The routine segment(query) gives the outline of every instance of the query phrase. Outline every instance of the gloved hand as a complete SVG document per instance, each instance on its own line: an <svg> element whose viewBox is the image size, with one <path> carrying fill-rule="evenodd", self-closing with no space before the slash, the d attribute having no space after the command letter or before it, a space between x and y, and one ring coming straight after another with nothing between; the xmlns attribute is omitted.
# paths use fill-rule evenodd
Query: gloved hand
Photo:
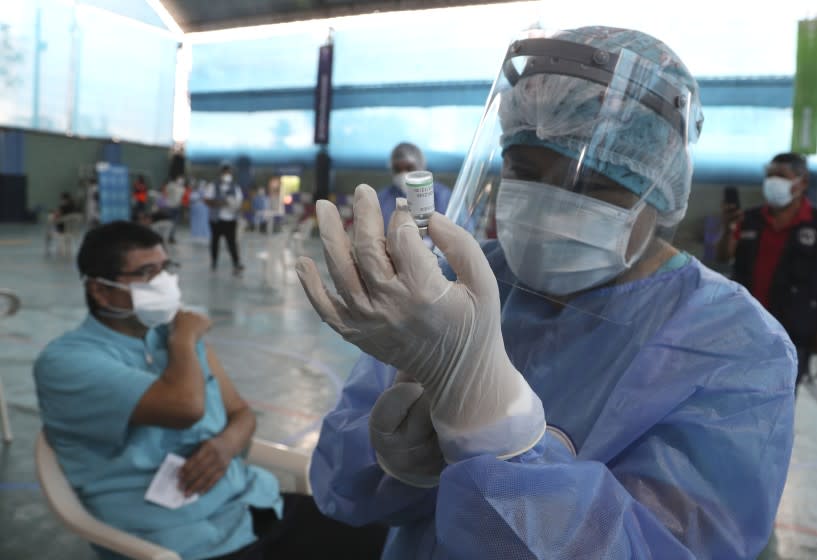
<svg viewBox="0 0 817 560"><path fill-rule="evenodd" d="M440 214L433 214L429 224L429 235L448 260L459 281L453 283L444 277L435 256L424 244L403 200L389 223L388 242L384 237L382 216L375 190L362 184L355 190L353 244L346 235L336 208L326 200L317 202L318 221L327 264L339 297L325 289L314 262L302 256L295 267L310 301L323 319L344 338L372 356L411 374L423 387L430 401L432 421L445 459L450 463L484 453L507 459L528 450L543 436L546 426L541 402L505 353L500 324L500 302L496 280L478 243L465 231Z"/></svg>
<svg viewBox="0 0 817 560"><path fill-rule="evenodd" d="M435 487L439 482L439 476L445 464L435 431L431 421L429 400L420 384L412 381L401 381L398 376L394 385L381 394L372 409L369 419L370 440L375 451L378 462L385 472L409 485L424 488Z"/></svg>

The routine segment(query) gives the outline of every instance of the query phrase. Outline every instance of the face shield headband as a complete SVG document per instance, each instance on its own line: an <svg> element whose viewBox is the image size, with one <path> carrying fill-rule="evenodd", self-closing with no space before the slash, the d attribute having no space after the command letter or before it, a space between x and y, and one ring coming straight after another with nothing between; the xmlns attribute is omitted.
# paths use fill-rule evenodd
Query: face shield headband
<svg viewBox="0 0 817 560"><path fill-rule="evenodd" d="M505 58L502 71L509 84L514 87L520 79L539 74L550 74L568 76L582 79L607 87L611 85L616 77L621 55L591 46L554 38L530 38L518 40L511 44ZM629 73L628 91L637 92L634 96L642 104L667 121L681 136L685 144L696 142L703 126L703 116L692 103L689 92L676 86L650 70L651 63L644 63L644 72L634 71ZM520 58L525 61L521 72L516 69Z"/></svg>

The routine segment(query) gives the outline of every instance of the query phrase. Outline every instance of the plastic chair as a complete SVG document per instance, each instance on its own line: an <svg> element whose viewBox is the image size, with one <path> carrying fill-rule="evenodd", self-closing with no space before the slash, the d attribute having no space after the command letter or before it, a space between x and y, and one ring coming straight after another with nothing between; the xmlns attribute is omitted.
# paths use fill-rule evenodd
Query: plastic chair
<svg viewBox="0 0 817 560"><path fill-rule="evenodd" d="M266 227L271 219L271 211L266 209L262 209L260 210L255 210L253 216L253 223L254 229L260 231L263 224Z"/></svg>
<svg viewBox="0 0 817 560"><path fill-rule="evenodd" d="M87 511L64 476L55 454L41 430L37 439L35 453L37 473L44 494L51 510L70 530L92 543L136 560L181 560L177 553L111 526L97 519ZM249 452L248 462L266 468L279 476L281 490L309 494L308 469L310 455L285 446L253 438ZM286 475L294 479L294 483L287 485Z"/></svg>
<svg viewBox="0 0 817 560"><path fill-rule="evenodd" d="M262 210L257 210L254 215L254 226L260 230L263 224L266 228L267 235L278 233L281 229L276 229L276 225L280 226L281 222L285 215L282 211L270 209L266 209Z"/></svg>
<svg viewBox="0 0 817 560"><path fill-rule="evenodd" d="M248 227L248 222L244 216L238 216L236 226L236 243L240 245L240 244L243 239Z"/></svg>
<svg viewBox="0 0 817 560"><path fill-rule="evenodd" d="M15 293L8 290L0 289L0 317L6 317L14 315L18 310L20 306L20 302L19 298ZM13 441L13 435L8 414L7 406L4 395L2 382L0 379L0 422L2 425L3 438L6 443Z"/></svg>
<svg viewBox="0 0 817 560"><path fill-rule="evenodd" d="M46 254L49 254L49 246L52 241L56 244L56 254L59 256L71 256L73 253L73 247L74 239L78 237L81 231L84 220L83 213L76 212L67 214L56 218L50 219L46 236ZM63 232L56 231L59 225L63 226Z"/></svg>
<svg viewBox="0 0 817 560"><path fill-rule="evenodd" d="M801 389L804 388L808 391L815 400L817 400L817 353L811 353L808 358L807 367L807 376L801 382Z"/></svg>
<svg viewBox="0 0 817 560"><path fill-rule="evenodd" d="M173 229L174 224L172 220L168 219L163 219L154 222L150 225L151 229L161 236L165 244L169 244L170 235Z"/></svg>
<svg viewBox="0 0 817 560"><path fill-rule="evenodd" d="M314 229L317 225L317 219L313 216L312 216L301 219L295 226L290 233L289 240L289 246L295 257L301 256L304 251L304 241L310 238Z"/></svg>
<svg viewBox="0 0 817 560"><path fill-rule="evenodd" d="M267 236L266 246L263 250L256 253L256 258L261 261L262 281L263 286L271 288L275 286L276 282L275 274L276 268L280 273L280 282L286 282L286 265L284 252L285 250L286 240L284 234L279 233Z"/></svg>
<svg viewBox="0 0 817 560"><path fill-rule="evenodd" d="M276 268L280 273L280 282L285 283L288 279L287 271L293 268L293 261L304 253L304 241L310 238L317 225L317 219L313 216L293 220L286 234L272 233L268 234L266 248L255 255L262 262L262 284L267 287L273 287L275 283L275 274Z"/></svg>

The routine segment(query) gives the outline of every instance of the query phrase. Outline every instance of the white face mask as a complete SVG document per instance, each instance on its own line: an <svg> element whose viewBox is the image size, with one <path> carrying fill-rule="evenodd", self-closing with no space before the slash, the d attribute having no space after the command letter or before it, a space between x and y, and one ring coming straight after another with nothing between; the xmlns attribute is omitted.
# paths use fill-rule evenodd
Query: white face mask
<svg viewBox="0 0 817 560"><path fill-rule="evenodd" d="M778 208L786 206L792 202L793 198L791 191L794 181L780 177L765 177L763 184L763 196L770 206Z"/></svg>
<svg viewBox="0 0 817 560"><path fill-rule="evenodd" d="M178 275L162 271L149 282L136 282L129 284L123 284L100 278L95 279L100 283L116 287L130 292L133 304L133 310L111 308L106 314L119 318L134 316L147 328L152 328L172 322L181 305L181 293L178 283Z"/></svg>
<svg viewBox="0 0 817 560"><path fill-rule="evenodd" d="M623 209L608 203L547 184L510 179L502 179L496 207L498 238L510 269L521 282L538 291L553 295L566 295L605 283L631 267L644 251L651 237L646 235L640 246L630 257L626 256L634 223L645 205L643 200L630 209Z"/></svg>
<svg viewBox="0 0 817 560"><path fill-rule="evenodd" d="M229 174L226 174L222 175L222 182L227 183L233 182L232 181L233 178L232 175L228 173Z"/></svg>
<svg viewBox="0 0 817 560"><path fill-rule="evenodd" d="M402 173L398 173L394 174L392 178L393 184L401 190L406 195L406 180L408 173L404 172Z"/></svg>

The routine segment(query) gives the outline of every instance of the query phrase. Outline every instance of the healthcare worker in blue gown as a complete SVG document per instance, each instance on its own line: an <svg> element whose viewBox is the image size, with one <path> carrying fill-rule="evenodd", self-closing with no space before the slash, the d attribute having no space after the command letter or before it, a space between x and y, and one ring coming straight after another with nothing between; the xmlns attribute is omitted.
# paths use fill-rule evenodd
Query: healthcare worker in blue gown
<svg viewBox="0 0 817 560"><path fill-rule="evenodd" d="M326 289L313 261L302 258L298 273L313 306L332 328L363 351L335 409L326 416L311 464L311 484L321 511L353 525L380 521L392 526L384 557L390 559L588 558L755 559L770 537L789 462L793 437L795 350L783 329L743 288L715 273L668 242L687 208L692 168L688 145L697 140L703 121L696 82L678 57L661 42L638 31L588 27L552 34L531 30L510 46L446 215L434 214L427 230L443 260L426 248L409 213L400 203L385 234L374 190L364 185L355 191L353 242L345 235L335 207L322 201L317 210L333 291Z"/></svg>
<svg viewBox="0 0 817 560"><path fill-rule="evenodd" d="M397 198L404 198L406 194L406 180L409 172L427 169L425 156L420 148L414 144L406 142L402 142L393 148L390 157L390 166L392 173L392 184L382 188L377 192L385 225L387 226L396 207ZM435 209L441 213L445 213L451 196L450 188L441 183L434 181L433 185Z"/></svg>
<svg viewBox="0 0 817 560"><path fill-rule="evenodd" d="M203 185L201 185L191 194L190 203L190 232L193 243L209 244L211 234L209 218L210 213L209 209L204 202L203 191Z"/></svg>

